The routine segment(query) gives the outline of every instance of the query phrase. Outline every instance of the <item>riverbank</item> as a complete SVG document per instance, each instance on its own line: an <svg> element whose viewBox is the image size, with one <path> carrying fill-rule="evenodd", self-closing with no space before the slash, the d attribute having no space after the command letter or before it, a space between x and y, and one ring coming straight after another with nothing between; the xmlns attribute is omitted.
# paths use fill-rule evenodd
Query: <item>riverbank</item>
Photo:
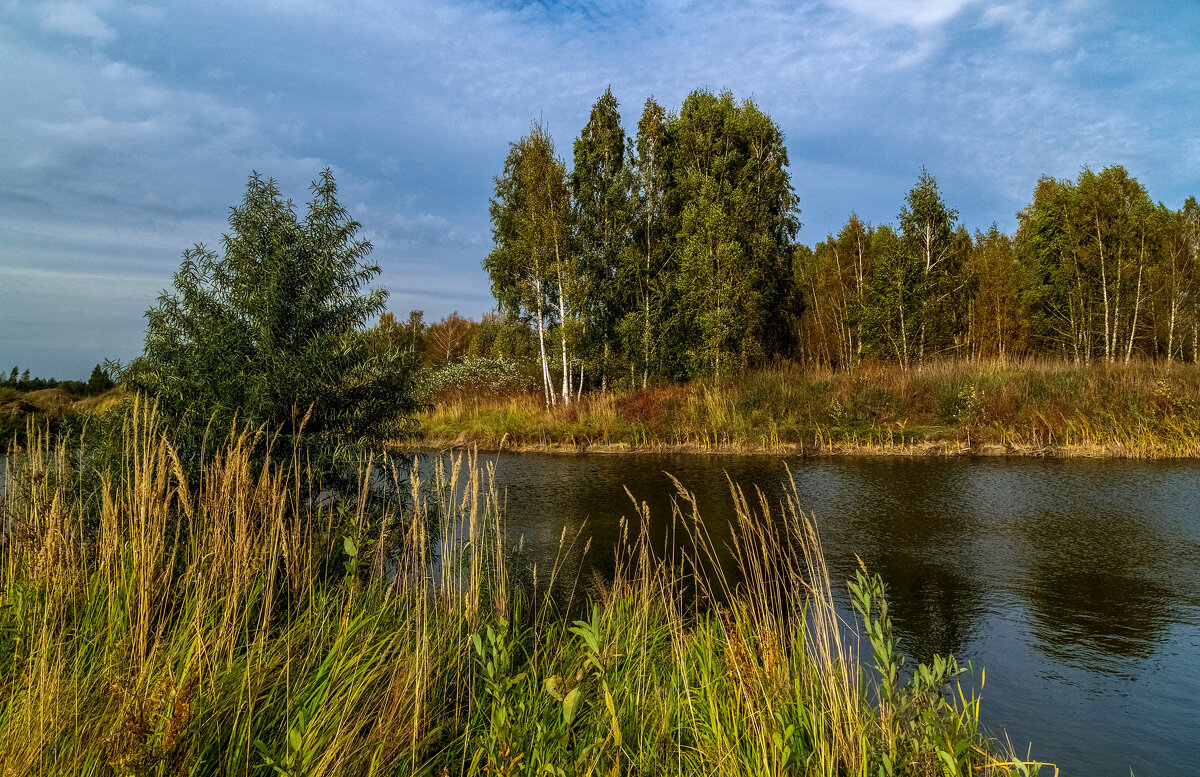
<svg viewBox="0 0 1200 777"><path fill-rule="evenodd" d="M937 657L902 680L882 584L874 574L855 577L853 597L881 679L869 681L834 609L829 577L815 530L793 502L777 514L736 492L739 582L710 570L715 549L683 493L671 523L696 528L683 549L656 555L645 532L628 539L613 579L587 584L551 568L523 567L504 535L500 496L468 461L439 469L432 484L399 483L411 497L396 502L312 503L299 495L315 492L298 455L260 470L250 463L247 438L234 438L193 481L185 481L165 430L143 406L126 418L124 476L106 482L99 500L75 493L76 448L40 442L20 453L4 504L13 529L0 551L0 770L23 774L602 774L606 773L738 775L924 773L1008 775L1036 773L1037 765L1018 763L979 729L980 698L955 684L956 663ZM564 596L583 603L568 610Z"/></svg>
<svg viewBox="0 0 1200 777"><path fill-rule="evenodd" d="M0 389L0 448L5 448L13 438L23 436L29 421L57 429L61 423L73 415L81 417L102 414L120 403L124 388L116 387L98 395L83 397L71 394L61 388L56 387L26 392L20 392L10 388Z"/></svg>
<svg viewBox="0 0 1200 777"><path fill-rule="evenodd" d="M626 392L592 393L567 406L546 409L540 396L456 398L437 403L418 416L419 436L404 446L492 451L762 453L785 455L1011 456L1061 457L1200 458L1200 370L1194 365L1081 366L1057 363L1010 365L953 363L906 371L886 365L867 365L852 373L778 368L754 372L738 381L712 385L701 382Z"/></svg>

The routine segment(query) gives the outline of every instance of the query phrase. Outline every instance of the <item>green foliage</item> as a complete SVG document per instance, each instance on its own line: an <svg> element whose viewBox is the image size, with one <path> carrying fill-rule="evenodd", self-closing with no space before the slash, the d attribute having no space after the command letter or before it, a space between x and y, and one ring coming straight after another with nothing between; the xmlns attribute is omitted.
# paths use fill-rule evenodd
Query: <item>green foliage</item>
<svg viewBox="0 0 1200 777"><path fill-rule="evenodd" d="M933 176L923 167L917 183L908 193L905 206L898 215L900 247L909 261L921 269L910 281L908 318L914 331L912 360L922 364L928 356L946 352L953 347L965 296L961 268L970 248L970 238L964 233L956 234L957 211L946 206Z"/></svg>
<svg viewBox="0 0 1200 777"><path fill-rule="evenodd" d="M860 616L870 644L878 682L879 726L882 742L878 757L877 771L880 777L917 773L934 766L949 777L973 774L979 753L978 697L973 694L969 700L959 691L960 706L955 706L953 697L946 699L945 691L951 680L962 672L953 657L934 656L929 663L917 664L908 685L900 685L904 657L899 653L881 577L859 571L849 584L853 606ZM930 755L936 758L936 764L930 763Z"/></svg>
<svg viewBox="0 0 1200 777"><path fill-rule="evenodd" d="M795 196L786 170L787 154L780 128L751 101L735 102L732 94L697 91L687 97L677 119L669 125L672 154L672 194L679 212L676 241L679 262L676 283L679 290L682 341L677 345L685 354L690 374L734 374L786 349L791 330L788 317L791 307L791 242L799 226Z"/></svg>
<svg viewBox="0 0 1200 777"><path fill-rule="evenodd" d="M636 305L633 273L639 260L631 245L633 176L626 155L626 137L620 122L619 105L609 88L593 105L589 120L574 143L574 166L569 178L575 217L575 247L581 256L578 271L572 282L572 290L583 319L579 334L579 357L604 385L621 357L623 342L616 329L621 314Z"/></svg>
<svg viewBox="0 0 1200 777"><path fill-rule="evenodd" d="M928 298L928 289L919 255L905 249L903 242L889 227L882 227L875 232L876 257L874 270L870 278L866 304L862 319L864 338L877 356L894 360L906 368L919 360L924 308Z"/></svg>
<svg viewBox="0 0 1200 777"><path fill-rule="evenodd" d="M674 305L672 276L666 271L670 264L670 212L668 208L669 176L669 142L666 111L651 98L646 100L638 125L632 161L633 179L631 198L633 235L625 257L621 279L629 285L625 296L627 307L619 313L618 328L631 373L630 384L646 388L652 371L656 377L671 373L667 366L673 353L665 339L667 313Z"/></svg>
<svg viewBox="0 0 1200 777"><path fill-rule="evenodd" d="M378 324L372 330L372 348L374 352L385 353L392 349L411 352L414 358L419 360L426 350L428 342L428 327L424 321L424 312L420 310L411 310L407 321L399 324L391 312L383 313L380 317Z"/></svg>
<svg viewBox="0 0 1200 777"><path fill-rule="evenodd" d="M491 202L494 248L485 261L501 311L531 319L538 334L547 403L555 401L544 341L551 330L561 359L562 399L567 402L576 384L647 386L651 379L681 379L696 375L730 375L792 350L796 300L791 280L791 244L799 227L796 199L787 170L788 159L781 129L751 101L700 90L689 95L677 116L670 116L652 99L646 101L635 141L629 143L620 124L617 101L608 90L597 101L574 146L574 168L564 188L565 165L554 157L553 144L541 125L512 146Z"/></svg>
<svg viewBox="0 0 1200 777"><path fill-rule="evenodd" d="M625 136L612 90L604 91L574 144L574 169L569 176L542 124L512 146L491 202L494 247L485 262L501 312L534 324L546 403L565 402L588 386L648 387L652 381L735 376L780 356L829 367L854 368L865 356L917 367L945 357L1008 359L1048 353L1088 361L1127 362L1136 354L1196 362L1200 350L1200 209L1193 201L1177 211L1152 204L1144 188L1119 165L1081 173L1077 182L1042 179L1012 238L994 228L971 235L924 167L891 225L873 227L852 214L842 230L810 248L793 244L800 225L782 132L751 100L737 101L730 92L693 91L673 115L648 98L632 141Z"/></svg>
<svg viewBox="0 0 1200 777"><path fill-rule="evenodd" d="M93 395L88 385L81 381L75 380L69 380L61 381L54 378L48 378L32 377L28 368L19 374L19 367L14 366L6 378L0 380L0 389L7 389L15 393L31 392L57 388L73 396L89 396ZM108 388L113 387L110 381Z"/></svg>
<svg viewBox="0 0 1200 777"><path fill-rule="evenodd" d="M87 382L85 392L86 396L97 396L113 388L115 384L107 371L101 365L97 364L94 368Z"/></svg>
<svg viewBox="0 0 1200 777"><path fill-rule="evenodd" d="M1200 295L1194 270L1200 247L1190 227L1188 204L1180 212L1153 205L1145 189L1120 166L1113 165L1097 173L1085 168L1075 182L1044 178L1038 182L1032 202L1020 213L1016 248L1029 282L1031 336L1040 345L1080 361L1128 362L1135 352L1174 360L1190 350L1191 361L1197 360L1197 330L1200 325Z"/></svg>
<svg viewBox="0 0 1200 777"><path fill-rule="evenodd" d="M536 362L538 357L537 345L530 327L515 316L504 316L497 313L484 315L475 330L467 351L468 357L497 358L509 358L523 362Z"/></svg>
<svg viewBox="0 0 1200 777"><path fill-rule="evenodd" d="M553 141L541 125L535 123L529 135L512 145L502 175L495 177L495 194L490 203L494 248L483 262L492 282L493 293L503 313L532 320L537 333L546 403L552 405L557 395L551 381L545 342L545 328L556 320L563 326L567 326L568 310L567 296L577 269L571 246L572 234L572 215L564 162L556 157ZM570 401L569 378L563 375L563 400ZM563 334L563 364L565 373L570 363Z"/></svg>
<svg viewBox="0 0 1200 777"><path fill-rule="evenodd" d="M284 199L273 180L251 176L242 204L231 209L222 255L200 244L186 251L171 292L164 292L149 313L144 355L132 363L125 376L131 387L153 396L174 425L183 459L194 464L200 455L210 423L225 429L234 421L304 444L322 468L374 443L406 435L412 410L412 359L398 348L375 349L364 327L383 311L387 292L366 287L380 267L365 262L372 245L356 236L360 226L337 200L333 176L327 169L312 186L313 197L302 220Z"/></svg>
<svg viewBox="0 0 1200 777"><path fill-rule="evenodd" d="M1200 347L1200 209L1191 198L1178 211L1152 203L1146 191L1123 167L1113 165L1097 173L1085 168L1076 181L1041 178L1034 189L1032 202L1019 214L1016 235L1003 235L995 225L971 236L944 200L932 175L923 169L898 216L898 226L863 227L853 213L838 237L795 249L794 291L804 297L797 329L797 356L810 365L853 368L864 354L906 365L925 365L937 358L1010 359L1046 356L1083 362L1129 363L1135 356L1196 362Z"/></svg>

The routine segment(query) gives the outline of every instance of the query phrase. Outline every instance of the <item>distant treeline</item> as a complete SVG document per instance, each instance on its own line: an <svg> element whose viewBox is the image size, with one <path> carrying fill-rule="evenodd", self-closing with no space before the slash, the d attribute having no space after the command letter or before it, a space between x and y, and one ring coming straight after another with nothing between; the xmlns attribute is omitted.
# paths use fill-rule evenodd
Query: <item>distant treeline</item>
<svg viewBox="0 0 1200 777"><path fill-rule="evenodd" d="M1119 166L1081 173L1076 181L1040 180L1011 237L995 227L971 234L941 197L934 177L923 169L900 209L896 224L872 225L851 214L843 228L812 248L794 242L800 225L782 132L751 100L737 102L730 93L692 92L676 114L647 99L633 139L624 134L615 97L607 90L594 105L588 122L574 142L574 165L569 174L542 124L512 145L491 201L494 248L484 262L503 317L532 331L547 401L568 397L582 385L638 384L732 374L777 358L841 367L867 357L909 365L944 357L969 359L1052 356L1084 362L1126 361L1135 356L1196 361L1200 341L1200 211L1193 197L1178 211L1153 202L1139 182Z"/></svg>
<svg viewBox="0 0 1200 777"><path fill-rule="evenodd" d="M1127 362L1135 356L1196 362L1200 343L1200 208L1191 196L1179 211L1152 202L1145 189L1120 166L1110 166L1097 173L1085 168L1076 181L1041 178L1033 191L1033 201L1019 213L1016 236L1005 235L995 226L970 234L939 196L934 178L924 171L898 216L898 226L865 224L852 214L837 236L830 235L813 249L797 247L793 263L797 292L803 302L797 333L797 355L805 361L838 366L849 364L867 354L908 365L942 354L968 359L1049 356L1080 362Z"/></svg>
<svg viewBox="0 0 1200 777"><path fill-rule="evenodd" d="M51 378L31 377L29 368L21 371L19 366L13 366L6 378L0 378L0 388L14 389L19 392L27 392L53 388L58 388L73 396L92 396L101 394L114 387L114 383L103 367L96 364L88 381L70 380L61 381Z"/></svg>

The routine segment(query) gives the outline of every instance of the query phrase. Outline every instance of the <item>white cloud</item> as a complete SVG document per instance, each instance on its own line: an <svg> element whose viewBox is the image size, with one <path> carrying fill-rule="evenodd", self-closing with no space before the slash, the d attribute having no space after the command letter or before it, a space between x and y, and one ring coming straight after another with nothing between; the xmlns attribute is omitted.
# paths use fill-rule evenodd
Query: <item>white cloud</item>
<svg viewBox="0 0 1200 777"><path fill-rule="evenodd" d="M1011 45L1022 51L1049 53L1064 52L1073 46L1080 31L1080 16L1069 7L1049 6L1039 3L1032 4L1022 2L991 6L982 11L980 23L983 28L1002 28L1007 34Z"/></svg>
<svg viewBox="0 0 1200 777"><path fill-rule="evenodd" d="M343 202L352 206L399 301L438 317L452 309L475 310L488 282L478 265L490 246L486 202L508 146L542 115L569 165L572 141L604 86L611 85L631 130L649 95L671 110L698 86L752 97L785 131L808 242L821 238L852 210L874 223L890 221L923 161L948 190L977 200L969 227L1010 219L1041 173L1073 176L1081 165L1141 160L1161 167L1177 188L1194 185L1197 88L1183 76L1199 64L1192 39L1118 8L1074 2L865 0L702 2L516 4L493 0L382 0L180 4L156 8L74 0L32 6L32 14L0 14L0 89L6 117L0 124L0 229L7 241L0 262L102 274L110 270L171 276L183 248L198 240L215 244L252 168L279 180L281 190L303 207L309 182L322 167L334 166ZM1175 202L1179 195L1150 186L1152 196Z"/></svg>
<svg viewBox="0 0 1200 777"><path fill-rule="evenodd" d="M98 44L107 43L117 38L117 32L104 22L93 8L80 2L46 2L36 7L39 24L43 30L67 36L88 39Z"/></svg>
<svg viewBox="0 0 1200 777"><path fill-rule="evenodd" d="M13 294L17 296L32 294L51 298L59 296L69 298L76 302L89 299L133 301L138 303L152 299L163 284L160 277L124 273L54 270L39 268L0 266L0 278Z"/></svg>
<svg viewBox="0 0 1200 777"><path fill-rule="evenodd" d="M875 23L924 27L942 24L960 13L973 0L883 0L829 0L831 4L851 11L870 22Z"/></svg>

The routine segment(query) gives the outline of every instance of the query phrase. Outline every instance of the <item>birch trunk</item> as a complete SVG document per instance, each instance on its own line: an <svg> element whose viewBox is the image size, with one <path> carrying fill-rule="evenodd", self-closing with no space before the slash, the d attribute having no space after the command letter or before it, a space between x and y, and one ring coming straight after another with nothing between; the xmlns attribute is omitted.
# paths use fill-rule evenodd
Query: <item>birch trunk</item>
<svg viewBox="0 0 1200 777"><path fill-rule="evenodd" d="M535 307L538 333L545 399L547 407L555 406L555 397L549 372L545 344L543 321L543 312L541 304L541 281L535 281L535 288L538 301Z"/></svg>
<svg viewBox="0 0 1200 777"><path fill-rule="evenodd" d="M1141 300L1143 268L1139 267L1137 284L1135 296L1135 305L1124 362L1127 366L1130 362L1136 333L1136 329Z"/></svg>
<svg viewBox="0 0 1200 777"><path fill-rule="evenodd" d="M565 326L567 319L566 315L565 298L563 291L562 273L560 269L559 276L559 290L560 328L562 351L563 374L562 397L565 405L569 405L571 400L571 373L569 367L568 349L567 344Z"/></svg>

